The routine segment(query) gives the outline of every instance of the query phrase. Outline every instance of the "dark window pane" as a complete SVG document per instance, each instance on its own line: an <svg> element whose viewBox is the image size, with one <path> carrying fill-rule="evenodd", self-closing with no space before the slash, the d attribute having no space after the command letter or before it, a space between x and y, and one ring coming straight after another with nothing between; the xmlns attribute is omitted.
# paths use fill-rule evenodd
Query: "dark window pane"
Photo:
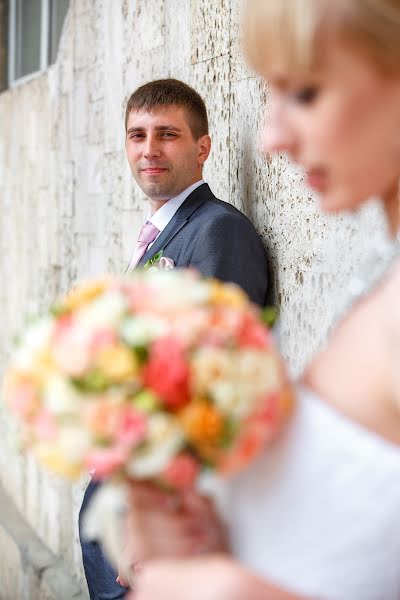
<svg viewBox="0 0 400 600"><path fill-rule="evenodd" d="M50 63L55 62L57 55L58 47L62 29L64 21L68 8L69 4L69 0L52 0L51 5L51 16L50 39Z"/></svg>
<svg viewBox="0 0 400 600"><path fill-rule="evenodd" d="M41 29L41 0L18 0L17 4L16 25L16 68L15 77L19 78L34 72L40 70Z"/></svg>
<svg viewBox="0 0 400 600"><path fill-rule="evenodd" d="M0 0L0 91L6 89L7 85L8 50L8 0Z"/></svg>

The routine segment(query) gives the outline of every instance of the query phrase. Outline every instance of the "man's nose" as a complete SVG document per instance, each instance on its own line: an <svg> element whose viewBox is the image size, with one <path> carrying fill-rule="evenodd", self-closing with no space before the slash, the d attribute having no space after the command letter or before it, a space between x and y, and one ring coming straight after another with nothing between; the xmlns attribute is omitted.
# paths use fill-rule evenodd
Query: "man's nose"
<svg viewBox="0 0 400 600"><path fill-rule="evenodd" d="M144 152L144 156L148 158L151 157L156 157L160 155L160 149L159 142L156 137L157 136L148 135L145 142Z"/></svg>

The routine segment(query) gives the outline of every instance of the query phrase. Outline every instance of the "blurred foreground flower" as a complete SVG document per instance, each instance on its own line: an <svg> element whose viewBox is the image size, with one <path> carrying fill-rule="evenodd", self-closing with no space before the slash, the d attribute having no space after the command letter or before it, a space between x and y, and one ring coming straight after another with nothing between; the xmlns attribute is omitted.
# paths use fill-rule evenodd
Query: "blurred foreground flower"
<svg viewBox="0 0 400 600"><path fill-rule="evenodd" d="M22 424L24 443L43 465L64 476L74 478L86 471L94 470L94 478L153 480L170 489L194 486L198 475L209 469L226 475L243 468L255 457L278 430L289 412L291 399L284 372L269 330L263 323L261 313L238 287L203 278L190 271L159 271L151 270L134 273L131 279L107 278L82 284L72 291L27 331L6 377L6 399Z"/></svg>

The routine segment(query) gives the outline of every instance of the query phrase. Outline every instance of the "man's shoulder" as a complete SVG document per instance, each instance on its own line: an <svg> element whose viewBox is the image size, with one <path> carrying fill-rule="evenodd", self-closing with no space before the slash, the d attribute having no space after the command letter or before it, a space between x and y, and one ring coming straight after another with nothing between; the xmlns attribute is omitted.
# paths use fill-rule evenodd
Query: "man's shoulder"
<svg viewBox="0 0 400 600"><path fill-rule="evenodd" d="M235 221L240 221L251 224L251 223L244 213L230 203L221 200L214 196L212 196L207 198L199 208L197 212L199 217L207 214L207 219L211 218L221 220L219 219L226 220L230 222Z"/></svg>

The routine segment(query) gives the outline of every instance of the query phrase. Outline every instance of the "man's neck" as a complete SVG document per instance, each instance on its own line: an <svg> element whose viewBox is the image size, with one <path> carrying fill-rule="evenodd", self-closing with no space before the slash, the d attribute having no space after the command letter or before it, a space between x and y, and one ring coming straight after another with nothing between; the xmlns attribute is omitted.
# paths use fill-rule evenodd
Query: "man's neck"
<svg viewBox="0 0 400 600"><path fill-rule="evenodd" d="M190 184L185 188L176 194L172 197L165 199L161 199L149 198L150 210L150 216L152 216L163 206L173 198L177 198L180 194L184 193L189 188L194 185L202 181L202 177L200 175L200 177Z"/></svg>
<svg viewBox="0 0 400 600"><path fill-rule="evenodd" d="M169 199L161 200L149 199L150 209L150 214L151 216L155 214L158 210L170 200L170 198L167 198Z"/></svg>

